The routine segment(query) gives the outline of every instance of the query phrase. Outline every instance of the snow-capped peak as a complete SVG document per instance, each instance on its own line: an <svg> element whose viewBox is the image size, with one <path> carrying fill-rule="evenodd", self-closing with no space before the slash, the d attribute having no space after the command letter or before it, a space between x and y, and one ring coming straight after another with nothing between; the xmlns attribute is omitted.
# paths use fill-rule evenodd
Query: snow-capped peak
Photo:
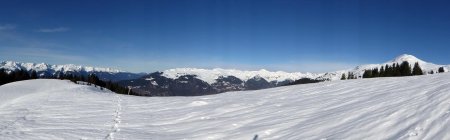
<svg viewBox="0 0 450 140"><path fill-rule="evenodd" d="M424 61L412 55L407 54L403 54L388 62L379 64L370 64L357 66L353 69L343 70L333 72L323 73L307 73L293 72L291 73L280 71L273 72L263 69L255 71L244 71L233 69L223 69L219 68L211 69L184 68L171 69L163 71L163 76L174 79L184 75L196 75L200 79L208 83L215 83L217 79L221 76L233 76L245 81L258 76L270 82L272 81L276 81L280 82L286 80L297 80L302 78L306 78L330 80L340 80L342 75L351 73L358 77L362 76L365 70L377 68L381 68L382 66L391 65L395 63L401 64L402 62L407 61L412 67L417 61L424 72L432 71L436 72L440 67L445 67L447 72L448 66L438 65Z"/></svg>
<svg viewBox="0 0 450 140"><path fill-rule="evenodd" d="M171 69L163 71L163 76L174 79L184 75L196 75L200 79L210 84L215 83L217 79L221 76L233 76L245 81L258 76L268 81L275 81L279 82L287 80L296 80L302 78L313 78L317 75L310 73L305 73L295 72L291 73L280 71L273 72L263 69L256 71L245 71L233 69L223 69L219 68L209 69L185 68L174 68L176 69Z"/></svg>
<svg viewBox="0 0 450 140"><path fill-rule="evenodd" d="M404 55L401 55L395 58L395 59L388 62L386 63L401 63L405 61L406 61L411 64L413 64L417 62L420 64L424 64L428 62L422 61L424 60L419 59L416 57L412 55L406 54L402 54Z"/></svg>
<svg viewBox="0 0 450 140"><path fill-rule="evenodd" d="M0 62L0 69L4 69L12 71L17 70L28 70L26 71L34 70L38 72L43 71L47 71L51 70L54 71L58 71L69 72L67 71L76 72L82 72L80 71L89 72L101 72L118 73L123 71L121 71L116 69L108 68L91 67L76 65L72 64L58 65L53 65L42 63L25 63L10 61L2 61L4 62Z"/></svg>

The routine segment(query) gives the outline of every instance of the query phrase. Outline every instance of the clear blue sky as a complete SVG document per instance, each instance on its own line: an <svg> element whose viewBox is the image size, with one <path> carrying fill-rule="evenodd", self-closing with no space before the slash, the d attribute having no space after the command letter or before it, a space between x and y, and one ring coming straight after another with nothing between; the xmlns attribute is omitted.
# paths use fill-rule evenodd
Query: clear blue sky
<svg viewBox="0 0 450 140"><path fill-rule="evenodd" d="M271 70L324 72L348 68L364 63L382 63L404 53L411 54L425 60L439 64L450 64L450 1L422 0L282 0L140 0L133 1L89 0L57 0L51 1L43 0L13 1L2 1L0 5L0 61L9 60L25 62L43 62L55 64L65 64L69 63L96 66L111 67L134 72L147 72L179 67L213 68L218 67L250 70L265 69Z"/></svg>

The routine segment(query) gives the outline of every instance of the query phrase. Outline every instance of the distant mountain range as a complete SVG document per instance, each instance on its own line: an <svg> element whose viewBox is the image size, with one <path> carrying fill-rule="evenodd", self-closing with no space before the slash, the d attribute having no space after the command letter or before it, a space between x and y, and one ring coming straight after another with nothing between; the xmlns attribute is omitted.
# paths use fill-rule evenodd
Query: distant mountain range
<svg viewBox="0 0 450 140"><path fill-rule="evenodd" d="M42 63L38 64L32 63L23 63L8 61L0 63L0 69L5 69L10 71L23 69L28 71L35 70L43 77L57 74L58 72L80 75L95 74L103 80L108 80L117 81L122 85L132 87L134 91L140 94L150 96L190 96L214 94L230 91L250 90L254 90L275 87L285 85L297 80L305 78L326 81L339 80L343 74L353 73L357 78L361 78L365 70L376 68L397 63L399 64L406 60L412 65L417 62L425 73L432 71L436 74L440 67L444 67L446 73L450 70L450 65L439 65L423 61L411 55L405 54L399 56L392 60L381 64L371 64L358 66L352 69L338 71L325 73L307 73L295 72L291 73L282 71L272 72L263 69L258 71L245 71L233 69L222 69L218 68L214 69L182 68L171 69L160 72L154 72L149 74L139 73L133 73L107 68L102 68L78 66L70 64L66 65L51 65Z"/></svg>
<svg viewBox="0 0 450 140"><path fill-rule="evenodd" d="M144 73L131 73L109 68L104 68L84 66L75 65L71 64L61 65L52 65L44 63L25 63L10 61L4 61L0 63L0 69L3 69L7 71L25 70L29 72L33 70L36 71L39 77L47 77L54 76L60 73L68 74L81 75L86 76L89 74L95 74L101 79L107 81L109 80L114 81L118 81L131 79L135 79L141 77L145 75Z"/></svg>
<svg viewBox="0 0 450 140"><path fill-rule="evenodd" d="M444 67L445 71L448 72L450 65L439 65L426 62L415 57L415 56L405 54L399 56L392 60L381 64L371 64L358 66L352 69L338 71L325 73L304 73L296 72L290 73L281 71L271 72L266 70L252 71L244 71L232 69L219 69L221 68L211 69L183 68L171 69L160 72L155 72L137 79L120 81L120 84L133 87L135 92L138 92L144 95L157 96L180 96L213 94L230 91L251 90L261 89L275 87L285 85L294 81L304 78L327 81L340 80L343 74L353 73L357 78L361 78L365 70L377 68L388 65L391 66L394 64L400 64L405 61L409 62L410 65L414 65L414 63L418 62L424 72L428 73L430 71L436 73L440 67Z"/></svg>
<svg viewBox="0 0 450 140"><path fill-rule="evenodd" d="M406 54L404 54L384 63L378 64L371 64L361 65L356 67L352 69L336 71L337 72L331 72L327 73L319 74L318 79L333 80L340 80L342 74L347 74L350 72L354 74L359 78L361 78L365 70L377 68L379 69L383 66L387 65L391 66L394 64L400 64L405 61L406 61L412 66L417 62L418 62L420 67L421 67L423 72L427 72L424 74L426 74L431 71L433 71L433 73L437 73L440 67L444 67L445 72L448 72L450 68L450 65L439 65L424 61L412 55Z"/></svg>

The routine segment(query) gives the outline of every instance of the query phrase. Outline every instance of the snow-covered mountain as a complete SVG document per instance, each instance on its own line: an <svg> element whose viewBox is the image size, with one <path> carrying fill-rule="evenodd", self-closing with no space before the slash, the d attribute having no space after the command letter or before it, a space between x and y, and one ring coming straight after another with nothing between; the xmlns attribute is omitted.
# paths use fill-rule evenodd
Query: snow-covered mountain
<svg viewBox="0 0 450 140"><path fill-rule="evenodd" d="M324 82L313 84L273 88L263 90L231 92L213 95L192 97L159 97L147 98L115 94L107 91L103 91L93 87L74 84L68 81L40 79L16 82L0 86L0 140L6 140L15 139L19 140L48 139L128 139L132 140L149 139L173 140L180 139L206 140L211 139L242 140L252 140L256 135L258 140L307 140L334 139L357 140L363 139L438 140L450 140L450 73L439 74L405 77L393 77Z"/></svg>
<svg viewBox="0 0 450 140"><path fill-rule="evenodd" d="M219 68L211 69L184 68L177 68L175 69L171 69L163 71L163 76L169 78L176 79L181 76L188 75L196 75L197 78L202 80L210 84L215 83L218 78L221 77L233 76L238 78L243 81L246 81L250 79L255 77L259 77L263 78L268 81L273 81L280 82L288 80L292 80L293 81L302 78L314 78L318 76L318 74L308 73L304 73L298 72L290 73L282 71L271 72L264 69L257 71L245 71L233 69L223 69Z"/></svg>
<svg viewBox="0 0 450 140"><path fill-rule="evenodd" d="M119 70L110 68L105 68L93 67L76 65L72 64L58 65L52 65L44 63L25 63L10 61L4 61L0 63L0 69L13 70L11 71L17 70L21 70L23 69L29 71L34 70L38 72L44 71L48 71L53 70L51 71L71 72L77 71L92 72L102 72L115 73L124 72Z"/></svg>
<svg viewBox="0 0 450 140"><path fill-rule="evenodd" d="M266 70L254 71L243 71L231 69L232 70L220 69L214 69L210 70L206 69L184 68L177 69L172 69L161 72L156 72L137 79L119 81L119 84L126 86L133 86L134 91L142 95L151 96L191 96L215 94L230 91L250 90L254 90L280 86L288 84L301 78L314 78L316 75L309 73L300 73L274 72L270 72Z"/></svg>
<svg viewBox="0 0 450 140"><path fill-rule="evenodd" d="M426 72L432 71L436 74L440 67L444 67L445 71L449 70L449 66L433 64L419 59L412 55L404 54L384 63L378 64L370 64L358 66L352 69L338 71L325 73L307 73L295 72L291 73L282 71L272 72L263 69L258 71L245 71L233 69L222 69L218 68L214 69L182 68L171 69L160 72L156 72L140 78L131 80L121 81L121 84L127 86L132 86L144 95L159 96L172 96L201 95L214 94L229 91L250 90L261 89L285 85L294 81L305 78L324 81L329 81L340 80L343 74L347 75L352 72L357 78L361 78L365 70L377 68L388 65L391 66L394 64L400 64L405 61L409 62L410 65L414 65L417 61L425 73Z"/></svg>
<svg viewBox="0 0 450 140"><path fill-rule="evenodd" d="M326 73L321 74L317 77L316 78L332 80L340 80L342 74L347 74L350 72L354 74L359 78L361 78L365 70L373 69L376 68L380 69L382 66L386 66L387 65L391 66L394 64L400 64L405 61L407 61L411 66L411 67L417 62L422 69L422 71L427 72L424 74L426 74L431 71L432 71L437 74L439 67L443 67L445 72L448 72L450 68L450 65L440 65L424 61L412 55L406 54L404 54L384 63L378 64L371 64L361 65L356 67L352 69Z"/></svg>
<svg viewBox="0 0 450 140"><path fill-rule="evenodd" d="M323 78L326 80L340 80L342 74L350 72L354 72L358 76L362 76L363 72L368 69L379 68L386 65L391 65L395 63L401 64L403 61L407 61L412 65L417 62L418 62L422 69L426 72L432 71L437 72L440 67L444 67L446 72L450 68L449 65L439 65L427 62L417 58L413 55L403 54L387 62L380 64L371 64L358 66L353 69L336 71L337 72L319 73L313 73L305 72L307 73L295 72L292 73L280 71L275 72L271 72L264 69L257 71L244 71L232 69L222 69L218 68L214 69L208 69L186 68L179 68L166 70L162 72L165 77L169 78L176 79L181 76L188 75L196 75L196 79L197 78L206 82L210 84L215 83L219 77L233 76L238 78L243 81L246 81L257 76L261 77L270 82L274 81L276 82L280 82L288 80L297 80L303 78L309 78L314 79L319 78Z"/></svg>
<svg viewBox="0 0 450 140"><path fill-rule="evenodd" d="M144 74L136 74L118 70L116 69L85 66L75 65L71 64L61 65L54 65L43 63L25 63L10 61L4 61L0 63L0 69L3 69L7 71L25 70L29 72L33 70L37 72L39 76L44 77L56 75L60 72L65 73L70 73L78 75L85 75L94 73L99 76L99 78L106 80L118 81L121 80L133 79L138 78Z"/></svg>
<svg viewBox="0 0 450 140"><path fill-rule="evenodd" d="M424 72L432 71L436 74L440 67L443 67L447 73L450 67L449 65L439 65L427 62L410 55L404 54L384 63L363 65L351 69L325 73L317 73L287 72L279 71L273 72L262 69L257 71L247 71L232 69L223 69L219 68L211 69L185 68L181 68L171 69L160 72L151 73L146 75L126 72L108 68L100 68L79 66L70 64L68 65L51 65L42 63L38 64L34 63L22 63L7 61L0 63L0 69L13 70L18 70L23 69L28 71L33 70L37 70L39 75L44 76L54 75L60 72L67 73L73 73L79 75L85 75L94 73L104 80L120 81L119 83L124 86L131 86L143 95L154 96L183 96L202 95L215 94L229 91L252 90L275 87L285 85L297 80L305 78L314 80L329 81L340 80L343 74L353 73L356 77L361 78L365 70L376 68L396 63L400 64L404 61L408 61L412 65L418 62Z"/></svg>

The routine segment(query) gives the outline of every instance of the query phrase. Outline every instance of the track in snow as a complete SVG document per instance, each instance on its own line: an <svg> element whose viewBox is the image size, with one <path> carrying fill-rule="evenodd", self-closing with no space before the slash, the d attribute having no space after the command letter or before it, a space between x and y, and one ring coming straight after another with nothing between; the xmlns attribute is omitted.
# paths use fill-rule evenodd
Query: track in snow
<svg viewBox="0 0 450 140"><path fill-rule="evenodd" d="M115 133L119 132L120 130L119 126L121 122L122 106L122 102L121 104L122 100L121 97L118 95L116 95L117 103L117 107L114 113L113 124L111 130L111 131L105 138L105 139L114 140L114 137Z"/></svg>

